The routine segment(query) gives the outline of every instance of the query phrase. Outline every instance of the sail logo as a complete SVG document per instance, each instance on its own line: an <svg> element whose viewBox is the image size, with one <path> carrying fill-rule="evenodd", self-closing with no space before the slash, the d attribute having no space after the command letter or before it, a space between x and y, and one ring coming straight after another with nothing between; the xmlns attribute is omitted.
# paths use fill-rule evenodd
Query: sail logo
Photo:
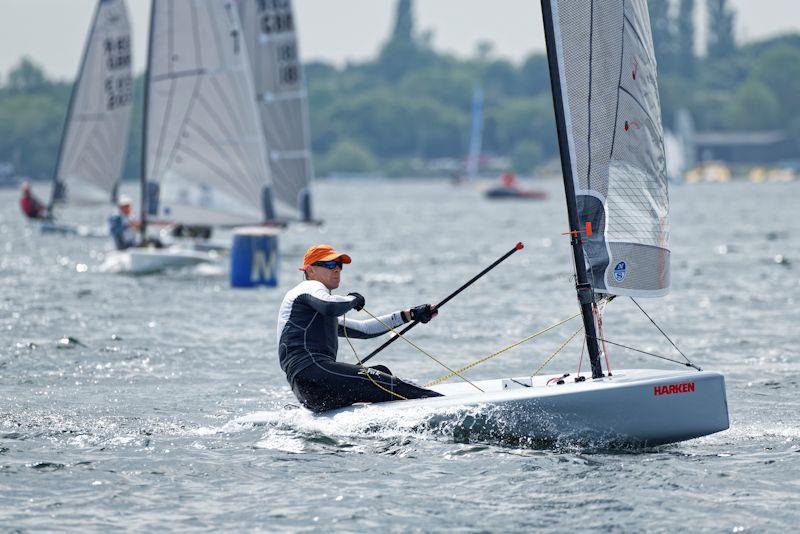
<svg viewBox="0 0 800 534"><path fill-rule="evenodd" d="M622 282L625 278L627 273L627 265L625 261L619 261L614 268L613 274L614 280L618 282Z"/></svg>
<svg viewBox="0 0 800 534"><path fill-rule="evenodd" d="M641 127L637 121L633 120L627 121L629 120L625 120L624 123L623 127L626 132L633 128L638 131Z"/></svg>
<svg viewBox="0 0 800 534"><path fill-rule="evenodd" d="M686 383L654 386L653 391L654 396L688 393L695 391L695 382L688 382Z"/></svg>

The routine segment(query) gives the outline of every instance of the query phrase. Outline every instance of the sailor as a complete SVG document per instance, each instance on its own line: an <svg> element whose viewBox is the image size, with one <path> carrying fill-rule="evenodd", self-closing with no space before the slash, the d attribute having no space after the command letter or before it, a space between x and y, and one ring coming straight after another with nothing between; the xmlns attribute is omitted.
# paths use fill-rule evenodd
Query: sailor
<svg viewBox="0 0 800 534"><path fill-rule="evenodd" d="M48 213L45 207L33 194L30 185L28 181L23 181L21 188L22 196L20 200L20 206L24 214L30 219L44 219L48 218Z"/></svg>
<svg viewBox="0 0 800 534"><path fill-rule="evenodd" d="M138 226L138 223L130 220L132 205L131 199L124 194L119 197L117 205L118 210L108 218L109 230L116 246L117 250L124 250L138 245L137 235L133 229Z"/></svg>
<svg viewBox="0 0 800 534"><path fill-rule="evenodd" d="M440 396L437 392L425 389L394 377L389 369L383 366L366 367L337 361L338 337L359 338L371 338L387 333L387 325L394 328L410 321L429 322L438 313L431 305L427 304L381 316L377 319L357 320L343 317L350 310L360 311L365 306L365 298L356 292L344 297L330 293L339 286L343 264L351 264L351 257L323 244L310 247L305 254L302 267L305 279L286 294L279 309L277 329L279 361L295 395L304 406L316 413L343 407L359 402L376 402Z"/></svg>

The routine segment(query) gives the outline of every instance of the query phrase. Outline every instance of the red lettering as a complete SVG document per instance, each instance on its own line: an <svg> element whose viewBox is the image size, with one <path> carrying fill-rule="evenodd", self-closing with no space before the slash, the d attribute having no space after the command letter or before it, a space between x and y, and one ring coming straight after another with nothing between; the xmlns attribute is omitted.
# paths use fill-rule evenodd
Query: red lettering
<svg viewBox="0 0 800 534"><path fill-rule="evenodd" d="M653 391L653 395L656 396L673 394L695 392L695 382L687 382L689 383L673 384L661 386L654 386Z"/></svg>

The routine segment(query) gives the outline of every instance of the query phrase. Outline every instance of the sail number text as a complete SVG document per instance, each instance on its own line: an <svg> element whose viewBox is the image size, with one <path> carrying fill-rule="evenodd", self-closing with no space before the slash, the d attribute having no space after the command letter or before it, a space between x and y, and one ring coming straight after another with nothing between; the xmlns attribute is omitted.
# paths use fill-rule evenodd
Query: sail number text
<svg viewBox="0 0 800 534"><path fill-rule="evenodd" d="M267 34L276 34L290 32L294 31L294 25L290 0L258 0L259 24L261 32Z"/></svg>
<svg viewBox="0 0 800 534"><path fill-rule="evenodd" d="M103 51L108 74L104 82L104 87L106 99L106 108L110 110L131 104L132 94L132 80L130 72L131 64L131 48L130 37L126 36L105 39L103 43Z"/></svg>

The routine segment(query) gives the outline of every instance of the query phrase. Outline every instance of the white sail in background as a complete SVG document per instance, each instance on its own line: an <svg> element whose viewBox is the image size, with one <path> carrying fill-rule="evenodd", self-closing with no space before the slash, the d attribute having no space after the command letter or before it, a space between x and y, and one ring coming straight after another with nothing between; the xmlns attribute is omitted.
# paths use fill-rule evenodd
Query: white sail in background
<svg viewBox="0 0 800 534"><path fill-rule="evenodd" d="M257 99L268 150L269 161L273 182L276 211L280 217L294 219L310 219L310 186L313 176L308 123L307 94L299 52L291 0L239 0L239 6L246 44L252 62Z"/></svg>
<svg viewBox="0 0 800 534"><path fill-rule="evenodd" d="M79 72L73 89L60 147L54 179L52 203L84 204L113 202L120 179L127 146L132 101L131 40L129 20L124 0L99 0L89 32Z"/></svg>
<svg viewBox="0 0 800 534"><path fill-rule="evenodd" d="M254 86L235 2L231 0L153 0L148 79L146 101L145 184L157 183L159 193L148 197L148 212L167 220L189 225L229 225L259 223L270 217L270 175L266 160L265 145L255 100Z"/></svg>
<svg viewBox="0 0 800 534"><path fill-rule="evenodd" d="M468 158L466 168L467 176L472 179L476 179L479 173L482 148L483 110L483 93L481 88L477 86L473 89L471 128L470 141Z"/></svg>
<svg viewBox="0 0 800 534"><path fill-rule="evenodd" d="M605 0L601 2L578 0L550 0L553 13L557 55L569 149L580 224L591 222L594 232L585 242L590 281L595 290L602 293L636 296L658 296L669 290L668 192L659 96L656 77L656 64L646 0Z"/></svg>

